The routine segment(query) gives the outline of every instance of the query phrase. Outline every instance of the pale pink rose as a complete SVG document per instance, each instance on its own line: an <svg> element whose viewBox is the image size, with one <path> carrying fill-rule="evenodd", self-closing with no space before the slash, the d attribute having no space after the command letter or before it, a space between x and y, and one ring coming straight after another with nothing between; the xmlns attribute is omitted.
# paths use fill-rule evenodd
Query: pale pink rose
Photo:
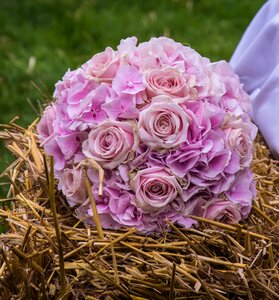
<svg viewBox="0 0 279 300"><path fill-rule="evenodd" d="M150 69L145 71L144 74L143 81L146 87L146 91L148 98L152 98L158 95L166 95L172 97L185 97L189 94L191 85L190 87L191 81L188 82L185 76L177 70L173 68L165 68L163 69Z"/></svg>
<svg viewBox="0 0 279 300"><path fill-rule="evenodd" d="M182 107L175 103L171 101L172 100L165 96L159 96L154 98L151 104L145 109L140 112L138 125L139 129L139 135L142 141L154 149L161 148L172 148L177 146L182 143L187 141L187 135L190 118Z"/></svg>
<svg viewBox="0 0 279 300"><path fill-rule="evenodd" d="M240 214L238 205L227 200L215 198L208 202L203 206L204 210L203 218L204 217L208 219L214 220L225 223L238 223L241 219L241 214Z"/></svg>
<svg viewBox="0 0 279 300"><path fill-rule="evenodd" d="M182 189L174 176L164 169L159 167L154 167L138 171L135 177L132 182L132 186L134 187L136 197L135 198L135 205L139 208L144 212L151 213L157 213L166 210L167 205L182 195Z"/></svg>
<svg viewBox="0 0 279 300"><path fill-rule="evenodd" d="M135 133L135 128L131 123L125 122L109 121L105 121L97 126L96 128L93 128L89 134L88 138L83 144L83 153L86 157L95 159L102 167L108 169L112 169L116 167L122 163L132 158L132 152L137 148L138 142L137 136Z"/></svg>
<svg viewBox="0 0 279 300"><path fill-rule="evenodd" d="M253 154L253 141L255 138L257 131L256 126L252 123L243 122L241 119L237 119L237 120L230 122L224 130L226 136L226 140L229 147L235 151L239 155L240 159L241 167L245 167L249 166L252 160Z"/></svg>
<svg viewBox="0 0 279 300"><path fill-rule="evenodd" d="M99 81L100 80L111 81L115 76L120 63L120 58L119 53L114 51L111 47L107 47L104 52L99 53L93 56L83 67L85 69L87 77L91 79Z"/></svg>
<svg viewBox="0 0 279 300"><path fill-rule="evenodd" d="M77 168L73 167L75 168L69 169L67 168L63 170L63 173L62 173L60 178L58 187L63 193L66 197L70 206L74 206L77 204L81 204L85 202L87 198L87 193L85 185L85 182L82 170L81 168Z"/></svg>

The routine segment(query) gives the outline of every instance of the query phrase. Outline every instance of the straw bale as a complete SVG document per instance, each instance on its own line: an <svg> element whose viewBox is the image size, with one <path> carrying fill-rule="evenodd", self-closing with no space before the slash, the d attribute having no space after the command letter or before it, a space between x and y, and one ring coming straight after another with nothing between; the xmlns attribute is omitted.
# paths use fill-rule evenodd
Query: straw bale
<svg viewBox="0 0 279 300"><path fill-rule="evenodd" d="M36 130L37 119L25 130L13 121L1 126L0 138L5 142L7 148L15 157L14 161L0 176L6 178L8 192L5 198L1 199L0 217L9 230L0 236L0 299L129 299L133 300L160 299L279 299L279 274L278 270L279 256L279 162L273 160L262 138L258 136L255 145L255 153L252 167L257 181L258 194L253 206L252 212L247 220L237 225L230 225L195 217L199 222L199 227L190 229L179 228L168 222L169 230L163 233L145 236L131 229L113 231L100 228L85 228L82 222L78 220L59 191L55 189L55 181L53 175L53 160L47 157L39 146Z"/></svg>

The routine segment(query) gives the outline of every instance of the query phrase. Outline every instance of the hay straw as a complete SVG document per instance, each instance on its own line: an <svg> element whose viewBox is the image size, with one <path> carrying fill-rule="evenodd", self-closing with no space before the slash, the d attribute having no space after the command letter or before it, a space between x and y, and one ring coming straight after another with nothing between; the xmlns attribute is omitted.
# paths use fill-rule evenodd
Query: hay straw
<svg viewBox="0 0 279 300"><path fill-rule="evenodd" d="M58 247L59 263L60 271L61 293L63 300L66 293L66 278L64 262L64 258L62 240L62 235L59 223L56 209L55 190L54 166L54 162L53 157L50 157L50 169L48 181L49 183L49 200L52 212L57 241ZM33 156L37 152L32 151Z"/></svg>
<svg viewBox="0 0 279 300"><path fill-rule="evenodd" d="M0 256L0 299L129 299L133 300L160 299L174 300L185 299L279 299L279 213L279 163L272 159L260 135L255 144L255 155L252 166L257 182L258 193L252 212L247 220L239 225L231 225L192 216L201 226L192 229L178 228L166 220L170 230L163 233L145 236L137 233L134 228L114 231L102 229L97 212L94 208L94 198L90 199L96 228L85 228L67 205L65 199L55 188L52 158L46 158L38 143L36 131L36 119L26 130L16 124L16 118L9 123L1 126L0 137L16 159L0 176L5 177L9 183L9 192L1 200L0 217L5 220L9 230L0 236L1 249ZM103 172L94 161L83 164L95 168L99 171L99 194L102 194Z"/></svg>
<svg viewBox="0 0 279 300"><path fill-rule="evenodd" d="M98 235L100 239L104 239L103 231L102 228L96 205L93 195L90 182L88 177L84 169L83 171L85 179L86 187L88 194L92 210L93 214L93 220L96 225L97 231L98 231Z"/></svg>

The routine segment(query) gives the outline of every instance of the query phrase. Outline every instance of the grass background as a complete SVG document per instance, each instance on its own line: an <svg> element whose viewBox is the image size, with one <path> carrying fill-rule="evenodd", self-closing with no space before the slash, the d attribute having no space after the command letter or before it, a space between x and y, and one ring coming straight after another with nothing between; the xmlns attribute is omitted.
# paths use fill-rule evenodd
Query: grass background
<svg viewBox="0 0 279 300"><path fill-rule="evenodd" d="M178 41L188 44L203 55L208 57L212 60L229 59L241 36L252 18L265 1L260 0L132 0L9 0L0 0L0 123L6 123L16 115L20 116L20 124L26 126L35 118L35 114L28 103L27 98L36 105L36 100L43 98L30 82L33 81L47 93L52 95L55 82L59 80L68 68L75 68L88 59L95 53L102 50L107 46L115 47L122 38L133 35L138 37L139 41L144 41L153 36L167 35ZM0 144L0 174L10 159L2 144Z"/></svg>

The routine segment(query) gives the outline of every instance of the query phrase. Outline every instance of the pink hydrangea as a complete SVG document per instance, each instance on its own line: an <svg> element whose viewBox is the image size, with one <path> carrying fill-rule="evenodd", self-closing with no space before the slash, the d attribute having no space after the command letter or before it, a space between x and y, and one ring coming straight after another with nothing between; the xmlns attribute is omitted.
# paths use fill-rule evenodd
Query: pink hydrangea
<svg viewBox="0 0 279 300"><path fill-rule="evenodd" d="M104 52L95 55L78 69L66 72L62 80L57 83L54 94L54 102L47 107L38 125L38 133L46 153L54 157L54 166L59 188L84 224L95 225L82 170L85 165L102 226L106 228L136 227L140 231L157 231L166 228L166 219L180 226L190 227L196 224L191 215L201 216L222 222L236 223L248 216L256 193L253 175L250 169L253 153L253 144L257 131L249 116L250 112L249 98L229 64L224 61L212 63L192 49L165 37L155 38L138 45L135 36L121 41L116 51L107 47ZM91 162L97 163L104 171L103 194L99 195L99 177Z"/></svg>

